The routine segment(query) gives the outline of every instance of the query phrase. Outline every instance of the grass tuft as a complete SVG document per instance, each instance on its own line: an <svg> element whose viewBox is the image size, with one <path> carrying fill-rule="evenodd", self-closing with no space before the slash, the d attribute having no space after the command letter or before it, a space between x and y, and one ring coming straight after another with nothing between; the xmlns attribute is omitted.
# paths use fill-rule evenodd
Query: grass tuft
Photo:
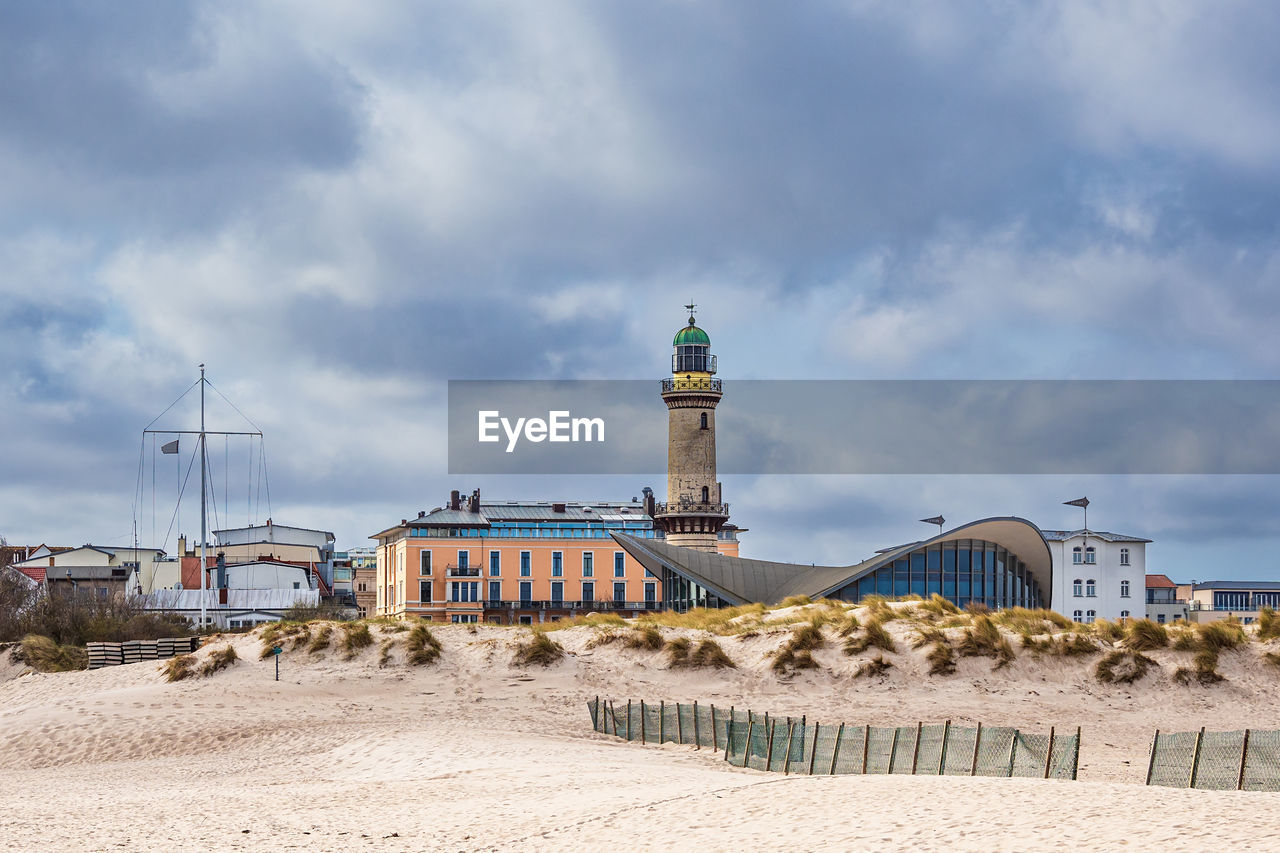
<svg viewBox="0 0 1280 853"><path fill-rule="evenodd" d="M208 677L229 666L238 660L238 656L234 647L229 644L222 648L213 651L200 668L199 672L201 676Z"/></svg>
<svg viewBox="0 0 1280 853"><path fill-rule="evenodd" d="M668 656L670 668L736 668L736 665L719 644L714 639L704 639L696 647L686 638L676 638L667 643L665 650Z"/></svg>
<svg viewBox="0 0 1280 853"><path fill-rule="evenodd" d="M881 676L893 667L893 663L881 655L877 655L877 657L864 662L858 669L855 674L855 678L860 677Z"/></svg>
<svg viewBox="0 0 1280 853"><path fill-rule="evenodd" d="M844 652L848 655L855 655L863 653L869 648L874 647L893 653L897 651L895 642L884 626L883 612L877 612L864 626L861 634L850 636L844 646Z"/></svg>
<svg viewBox="0 0 1280 853"><path fill-rule="evenodd" d="M932 644L945 644L949 645L949 640L946 634L942 630L929 626L919 626L915 627L916 635L910 646L914 649L919 649Z"/></svg>
<svg viewBox="0 0 1280 853"><path fill-rule="evenodd" d="M333 630L333 625L325 623L321 625L315 637L310 642L308 649L309 654L317 654L329 648L330 647ZM295 641L295 648L309 635L303 634L298 637Z"/></svg>
<svg viewBox="0 0 1280 853"><path fill-rule="evenodd" d="M946 641L935 643L926 658L930 664L929 675L949 675L954 674L956 670L955 657L951 647Z"/></svg>
<svg viewBox="0 0 1280 853"><path fill-rule="evenodd" d="M610 627L597 631L590 637L585 645L585 649L592 649L611 644L623 639L623 633L614 628Z"/></svg>
<svg viewBox="0 0 1280 853"><path fill-rule="evenodd" d="M1126 630L1123 624L1111 621L1104 618L1099 618L1092 625L1092 633L1098 638L1107 643L1117 643L1124 639L1126 635Z"/></svg>
<svg viewBox="0 0 1280 853"><path fill-rule="evenodd" d="M944 617L957 614L961 612L959 607L950 601L935 592L928 600L923 602L918 605L918 609L924 613L936 617Z"/></svg>
<svg viewBox="0 0 1280 853"><path fill-rule="evenodd" d="M409 664L417 666L435 663L441 655L442 647L439 641L425 624L419 624L412 627L406 640L406 660Z"/></svg>
<svg viewBox="0 0 1280 853"><path fill-rule="evenodd" d="M787 608L808 605L813 603L811 598L806 595L794 595L786 598L777 605L777 609Z"/></svg>
<svg viewBox="0 0 1280 853"><path fill-rule="evenodd" d="M1280 654L1273 652L1265 652L1262 658L1269 664L1278 668L1280 668Z"/></svg>
<svg viewBox="0 0 1280 853"><path fill-rule="evenodd" d="M28 665L39 672L62 672L86 669L88 665L88 654L85 648L69 645L60 645L50 638L39 634L27 634L21 642L22 655Z"/></svg>
<svg viewBox="0 0 1280 853"><path fill-rule="evenodd" d="M624 645L627 649L650 651L658 651L664 648L665 642L660 630L655 625L646 625L644 626L637 626L625 640Z"/></svg>
<svg viewBox="0 0 1280 853"><path fill-rule="evenodd" d="M195 675L194 665L195 657L191 654L186 654L169 659L162 668L168 682L177 682Z"/></svg>
<svg viewBox="0 0 1280 853"><path fill-rule="evenodd" d="M354 659L366 648L372 645L374 641L368 624L364 622L352 622L343 625L342 649L346 660Z"/></svg>
<svg viewBox="0 0 1280 853"><path fill-rule="evenodd" d="M545 667L562 659L564 655L563 646L551 639L543 630L533 629L528 640L518 643L513 661L515 665L525 667L537 664Z"/></svg>
<svg viewBox="0 0 1280 853"><path fill-rule="evenodd" d="M1132 651L1143 652L1166 647L1169 642L1168 631L1164 626L1146 618L1131 621L1125 627L1124 645Z"/></svg>
<svg viewBox="0 0 1280 853"><path fill-rule="evenodd" d="M1257 636L1260 641L1265 641L1280 638L1280 621L1277 617L1274 609L1270 607L1262 607L1259 611L1257 622Z"/></svg>
<svg viewBox="0 0 1280 853"><path fill-rule="evenodd" d="M1095 675L1099 681L1105 683L1130 684L1143 678L1151 668L1157 666L1155 661L1138 652L1129 650L1114 650L1099 661L1095 668Z"/></svg>
<svg viewBox="0 0 1280 853"><path fill-rule="evenodd" d="M776 673L783 674L802 669L816 669L820 666L812 656L812 651L826 647L827 643L818 619L793 629L787 642L774 653L772 668Z"/></svg>

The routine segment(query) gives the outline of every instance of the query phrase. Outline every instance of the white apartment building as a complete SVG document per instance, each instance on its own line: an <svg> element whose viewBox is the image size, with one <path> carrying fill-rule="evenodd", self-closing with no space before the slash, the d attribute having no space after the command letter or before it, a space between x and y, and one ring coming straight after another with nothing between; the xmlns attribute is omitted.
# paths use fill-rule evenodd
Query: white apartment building
<svg viewBox="0 0 1280 853"><path fill-rule="evenodd" d="M1101 618L1116 621L1133 618L1144 618L1146 614L1145 546L1153 540L1103 531L1066 530L1042 530L1049 545L1053 563L1052 609L1078 622L1089 623Z"/></svg>

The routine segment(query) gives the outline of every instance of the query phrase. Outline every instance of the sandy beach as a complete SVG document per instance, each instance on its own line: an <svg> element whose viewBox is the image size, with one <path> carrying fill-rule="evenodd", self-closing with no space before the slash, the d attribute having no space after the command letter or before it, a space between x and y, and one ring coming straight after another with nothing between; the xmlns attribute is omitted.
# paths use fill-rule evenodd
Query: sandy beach
<svg viewBox="0 0 1280 853"><path fill-rule="evenodd" d="M1185 791L1142 786L1152 730L1280 728L1273 697L1276 678L1258 662L1259 644L1222 656L1223 683L1210 687L1176 685L1169 677L1183 653L1152 651L1162 671L1132 686L1101 685L1093 678L1091 661L1036 659L1025 653L1009 668L993 673L987 659L961 659L955 676L929 677L922 654L903 645L885 677L854 678L857 662L834 647L814 653L823 669L781 678L769 668L769 653L787 637L786 631L719 640L738 664L737 670L670 670L662 653L587 645L597 629L578 627L552 633L567 655L549 668L512 666L513 644L528 633L517 628L438 626L443 656L432 666L408 666L397 633L375 625L374 638L396 642L384 666L376 644L349 661L338 651L284 653L279 683L254 634L212 640L198 655L232 643L242 659L211 677L168 684L157 661L74 673L40 674L6 660L0 667L0 835L7 849L102 850L215 849L401 850L610 849L871 849L1048 850L1081 848L1276 849L1269 830L1280 817L1280 794ZM793 777L728 767L715 753L678 745L640 746L593 733L585 702L593 696L711 702L818 719L883 725L949 719L958 724L1015 725L1029 731L1083 727L1080 781L871 776Z"/></svg>

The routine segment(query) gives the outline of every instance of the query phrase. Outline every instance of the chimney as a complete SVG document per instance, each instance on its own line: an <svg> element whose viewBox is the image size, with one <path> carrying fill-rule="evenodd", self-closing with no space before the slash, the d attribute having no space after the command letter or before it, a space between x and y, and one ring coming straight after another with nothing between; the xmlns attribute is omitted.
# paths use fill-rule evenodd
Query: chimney
<svg viewBox="0 0 1280 853"><path fill-rule="evenodd" d="M475 489L470 498L468 504L468 511L477 515L480 511L480 493L479 489Z"/></svg>
<svg viewBox="0 0 1280 853"><path fill-rule="evenodd" d="M455 489L450 492L450 500L449 505L450 509L455 511L460 509L460 491Z"/></svg>
<svg viewBox="0 0 1280 853"><path fill-rule="evenodd" d="M552 504L552 511L555 513L566 513L566 504L562 502L556 502Z"/></svg>
<svg viewBox="0 0 1280 853"><path fill-rule="evenodd" d="M651 517L656 513L656 504L653 491L650 487L646 486L642 489L644 512Z"/></svg>
<svg viewBox="0 0 1280 853"><path fill-rule="evenodd" d="M219 551L216 556L216 588L225 590L227 587L227 576L225 552Z"/></svg>
<svg viewBox="0 0 1280 853"><path fill-rule="evenodd" d="M425 517L427 512L423 511L419 511L418 516L416 516L420 519Z"/></svg>
<svg viewBox="0 0 1280 853"><path fill-rule="evenodd" d="M185 535L180 535L178 541L178 555L180 558L187 555L187 540Z"/></svg>

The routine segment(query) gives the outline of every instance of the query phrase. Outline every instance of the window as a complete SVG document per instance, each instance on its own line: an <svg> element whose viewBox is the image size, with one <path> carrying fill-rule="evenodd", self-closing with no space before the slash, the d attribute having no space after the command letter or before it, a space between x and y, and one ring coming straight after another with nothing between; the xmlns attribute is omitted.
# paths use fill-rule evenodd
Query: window
<svg viewBox="0 0 1280 853"><path fill-rule="evenodd" d="M563 576L563 552L555 551L552 554L552 577L559 577Z"/></svg>
<svg viewBox="0 0 1280 853"><path fill-rule="evenodd" d="M293 589L297 590L301 588L301 586L300 582L295 581L292 585Z"/></svg>
<svg viewBox="0 0 1280 853"><path fill-rule="evenodd" d="M701 501L704 505L709 503L709 487L703 486L701 490Z"/></svg>
<svg viewBox="0 0 1280 853"><path fill-rule="evenodd" d="M1125 566L1130 565L1130 552L1128 548L1120 548L1120 565Z"/></svg>
<svg viewBox="0 0 1280 853"><path fill-rule="evenodd" d="M626 586L625 582L615 582L613 585L613 600L620 603L626 601Z"/></svg>
<svg viewBox="0 0 1280 853"><path fill-rule="evenodd" d="M1075 610L1073 613L1073 621L1079 623L1083 621L1083 614L1081 610Z"/></svg>
<svg viewBox="0 0 1280 853"><path fill-rule="evenodd" d="M1096 553L1093 546L1088 546L1085 550L1085 564L1096 564Z"/></svg>
<svg viewBox="0 0 1280 853"><path fill-rule="evenodd" d="M533 624L533 617L529 615L522 615L518 617L520 625L529 625Z"/></svg>
<svg viewBox="0 0 1280 853"><path fill-rule="evenodd" d="M459 550L457 553L457 564L458 568L463 569L469 568L469 551L465 550Z"/></svg>
<svg viewBox="0 0 1280 853"><path fill-rule="evenodd" d="M450 584L451 588L451 601L456 602L475 602L479 600L479 582L471 581L455 582Z"/></svg>
<svg viewBox="0 0 1280 853"><path fill-rule="evenodd" d="M1085 620L1086 624L1091 624L1095 622L1096 616L1096 611L1094 610L1087 611Z"/></svg>
<svg viewBox="0 0 1280 853"><path fill-rule="evenodd" d="M488 600L491 602L497 602L501 600L501 581L491 581L488 587L489 591Z"/></svg>
<svg viewBox="0 0 1280 853"><path fill-rule="evenodd" d="M520 599L522 606L530 606L532 599L532 582L520 582Z"/></svg>
<svg viewBox="0 0 1280 853"><path fill-rule="evenodd" d="M554 604L563 604L563 582L551 582L551 602Z"/></svg>
<svg viewBox="0 0 1280 853"><path fill-rule="evenodd" d="M1166 621L1166 615L1163 613L1159 613L1157 616L1157 624L1164 624Z"/></svg>
<svg viewBox="0 0 1280 853"><path fill-rule="evenodd" d="M594 582L583 582L582 587L582 595L581 600L584 602L594 602Z"/></svg>
<svg viewBox="0 0 1280 853"><path fill-rule="evenodd" d="M492 549L489 553L489 570L490 576L495 577L500 576L501 568L501 552Z"/></svg>
<svg viewBox="0 0 1280 853"><path fill-rule="evenodd" d="M594 568L594 553L586 550L582 555L582 573L583 577L592 577Z"/></svg>
<svg viewBox="0 0 1280 853"><path fill-rule="evenodd" d="M1120 584L1120 593L1121 597L1130 597L1130 581L1126 580L1122 580Z"/></svg>
<svg viewBox="0 0 1280 853"><path fill-rule="evenodd" d="M432 574L432 552L429 550L420 551L420 575L429 576Z"/></svg>
<svg viewBox="0 0 1280 853"><path fill-rule="evenodd" d="M656 584L654 583L646 582L644 588L645 600L646 606L652 606L656 604Z"/></svg>
<svg viewBox="0 0 1280 853"><path fill-rule="evenodd" d="M1128 620L1130 617L1130 610L1122 610L1120 616L1121 620L1124 621Z"/></svg>
<svg viewBox="0 0 1280 853"><path fill-rule="evenodd" d="M531 577L531 552L527 551L520 551L520 577Z"/></svg>
<svg viewBox="0 0 1280 853"><path fill-rule="evenodd" d="M478 622L478 614L471 613L467 614L452 614L451 619L452 623L457 624L473 624Z"/></svg>
<svg viewBox="0 0 1280 853"><path fill-rule="evenodd" d="M1086 597L1096 597L1096 583L1095 579L1089 579L1086 584Z"/></svg>
<svg viewBox="0 0 1280 853"><path fill-rule="evenodd" d="M705 411L700 414L700 429L705 430L709 428L708 423L708 415Z"/></svg>
<svg viewBox="0 0 1280 853"><path fill-rule="evenodd" d="M420 603L428 604L432 602L432 585L431 581L420 581L420 595L419 599Z"/></svg>
<svg viewBox="0 0 1280 853"><path fill-rule="evenodd" d="M1079 545L1073 548L1073 564L1081 564L1083 561L1082 549Z"/></svg>
<svg viewBox="0 0 1280 853"><path fill-rule="evenodd" d="M1073 595L1080 598L1083 594L1083 580L1078 578L1073 581Z"/></svg>

